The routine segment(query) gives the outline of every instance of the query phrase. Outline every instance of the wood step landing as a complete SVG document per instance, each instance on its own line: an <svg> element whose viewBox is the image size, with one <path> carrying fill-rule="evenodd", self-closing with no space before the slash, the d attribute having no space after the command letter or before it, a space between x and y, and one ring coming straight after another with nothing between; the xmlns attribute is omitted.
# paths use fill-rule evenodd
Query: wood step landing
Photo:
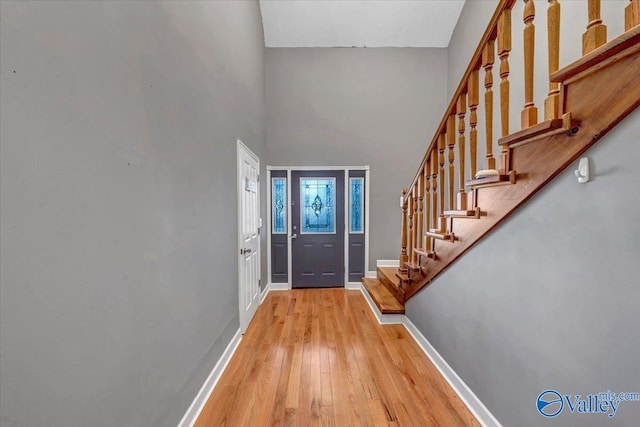
<svg viewBox="0 0 640 427"><path fill-rule="evenodd" d="M404 305L400 304L398 301L379 279L371 278L361 278L362 282L365 288L382 314L404 314L405 312Z"/></svg>

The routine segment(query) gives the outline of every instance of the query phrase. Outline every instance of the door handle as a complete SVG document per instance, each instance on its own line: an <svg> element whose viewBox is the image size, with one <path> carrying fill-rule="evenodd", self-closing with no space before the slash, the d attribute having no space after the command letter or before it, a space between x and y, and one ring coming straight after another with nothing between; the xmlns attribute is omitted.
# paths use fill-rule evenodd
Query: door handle
<svg viewBox="0 0 640 427"><path fill-rule="evenodd" d="M297 234L293 234L289 237L292 239L293 239L297 238Z"/></svg>
<svg viewBox="0 0 640 427"><path fill-rule="evenodd" d="M252 251L252 249L250 248L244 248L246 249L241 249L240 252L241 255L251 253Z"/></svg>

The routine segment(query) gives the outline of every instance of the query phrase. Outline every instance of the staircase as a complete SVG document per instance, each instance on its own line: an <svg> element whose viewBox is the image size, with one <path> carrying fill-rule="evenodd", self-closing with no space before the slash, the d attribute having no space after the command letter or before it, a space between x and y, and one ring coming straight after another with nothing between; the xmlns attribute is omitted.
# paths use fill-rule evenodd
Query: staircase
<svg viewBox="0 0 640 427"><path fill-rule="evenodd" d="M549 76L541 121L534 101L535 8L533 0L524 0L522 25L524 66L520 77L513 74L509 62L512 45L512 12L517 0L501 0L478 46L410 185L402 191L403 198L399 268L378 268L376 279L363 279L363 284L382 313L403 313L405 303L543 187L640 105L640 0L631 0L625 10L625 33L607 41L606 27L600 16L600 0L583 1L590 20L582 37L582 58L562 68L559 67L561 1L548 1L547 21ZM513 106L510 102L510 78L523 77L518 83L524 88L524 105L520 111L520 129L512 132L509 121ZM479 147L484 148L485 160L481 165L477 158ZM480 108L484 117L483 124L477 119ZM484 91L479 90L482 73ZM479 134L483 140L483 147L478 144ZM500 81L494 86L494 73ZM494 106L494 90L498 99Z"/></svg>

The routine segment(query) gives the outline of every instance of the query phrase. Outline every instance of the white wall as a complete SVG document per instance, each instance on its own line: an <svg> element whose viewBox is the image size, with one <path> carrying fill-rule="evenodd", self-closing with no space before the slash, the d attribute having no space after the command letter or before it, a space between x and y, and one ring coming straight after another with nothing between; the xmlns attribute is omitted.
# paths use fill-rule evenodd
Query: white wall
<svg viewBox="0 0 640 427"><path fill-rule="evenodd" d="M258 2L43 1L39 2L2 1L1 6L1 241L1 426L175 426L239 326L236 260L236 138L240 138L264 159L264 46Z"/></svg>

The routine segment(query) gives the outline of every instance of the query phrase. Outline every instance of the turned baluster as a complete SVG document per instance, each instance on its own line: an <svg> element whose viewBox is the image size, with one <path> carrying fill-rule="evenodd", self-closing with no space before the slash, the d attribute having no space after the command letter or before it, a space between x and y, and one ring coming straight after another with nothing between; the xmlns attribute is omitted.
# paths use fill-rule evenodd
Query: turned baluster
<svg viewBox="0 0 640 427"><path fill-rule="evenodd" d="M482 60L483 67L485 71L485 78L484 82L485 90L485 112L486 156L486 168L490 170L495 170L495 159L493 156L493 74L493 67L495 55L495 41L491 38L483 50ZM476 177L473 175L472 179Z"/></svg>
<svg viewBox="0 0 640 427"><path fill-rule="evenodd" d="M431 167L434 159L437 155L437 151L433 149L430 156L427 160L425 164L425 176L424 174L425 182L425 223L423 231L429 231L431 223L431 217L433 206L431 202L432 196L435 204L435 192L433 196L429 193L431 193L431 181L432 175L431 173L432 169ZM424 248L429 250L430 246L430 237L427 236L425 239L425 244Z"/></svg>
<svg viewBox="0 0 640 427"><path fill-rule="evenodd" d="M455 180L454 171L455 165L454 165L455 129L455 115L451 114L448 118L447 125L447 141L449 150L448 153L449 169L448 180L449 187L448 185L449 193L448 192L449 199L449 209L451 210L455 209L454 206L454 178Z"/></svg>
<svg viewBox="0 0 640 427"><path fill-rule="evenodd" d="M630 4L625 8L625 32L636 26L640 24L640 0L630 0Z"/></svg>
<svg viewBox="0 0 640 427"><path fill-rule="evenodd" d="M438 214L442 214L445 209L445 174L444 170L445 158L445 149L446 143L445 134L440 134L438 143L439 159L438 158L439 166L439 180L440 184L439 201L439 209ZM445 232L446 228L446 219L444 216L440 216L440 224L437 223L437 218L434 214L434 228L436 228L442 232ZM434 181L434 192L436 186Z"/></svg>
<svg viewBox="0 0 640 427"><path fill-rule="evenodd" d="M583 34L582 45L582 54L585 55L589 53L605 43L607 40L607 27L602 23L601 14L601 0L588 0L588 16L589 22L587 26L587 31Z"/></svg>
<svg viewBox="0 0 640 427"><path fill-rule="evenodd" d="M413 262L413 247L414 249L413 230L414 208L413 189L408 195L408 248L407 246L408 254L408 261Z"/></svg>
<svg viewBox="0 0 640 427"><path fill-rule="evenodd" d="M431 223L433 228L438 228L438 160L438 151L435 149L439 147L434 147L433 151L431 154L431 176L433 184L433 189L431 195ZM434 239L427 237L427 246L433 250L433 245L429 243L434 241ZM444 166L444 155L442 155L442 163Z"/></svg>
<svg viewBox="0 0 640 427"><path fill-rule="evenodd" d="M510 87L508 77L509 77L510 69L508 60L511 49L511 9L505 9L502 13L498 21L498 55L501 61L500 68L500 103L501 125L501 136L504 137L509 134L509 101ZM504 145L501 152L500 163L500 174L506 174L509 172L509 156L508 147Z"/></svg>
<svg viewBox="0 0 640 427"><path fill-rule="evenodd" d="M523 19L525 26L523 31L524 47L524 63L525 85L525 103L521 115L521 128L525 129L537 124L538 116L538 111L534 104L533 94L534 84L533 78L534 68L535 24L534 26L535 12L534 0L525 0L525 5L523 15Z"/></svg>
<svg viewBox="0 0 640 427"><path fill-rule="evenodd" d="M557 0L549 0L549 6L547 12L548 51L548 61L549 75L555 72L559 69L559 59L560 13L561 9L560 4ZM545 120L551 120L560 117L560 82L549 82L549 92L545 102Z"/></svg>
<svg viewBox="0 0 640 427"><path fill-rule="evenodd" d="M414 249L419 246L419 235L417 231L418 227L418 188L414 185L412 193L413 197L413 238L412 236L413 246L411 247L412 251L411 262L414 263L417 257Z"/></svg>
<svg viewBox="0 0 640 427"><path fill-rule="evenodd" d="M424 219L424 176L426 172L426 169L422 169L420 173L420 177L418 179L418 228L416 231L416 235L418 238L416 245L417 248L424 248L424 231L423 233ZM428 158L427 160L424 162L428 162Z"/></svg>
<svg viewBox="0 0 640 427"><path fill-rule="evenodd" d="M457 201L456 205L458 210L467 210L467 202L465 190L465 172L464 174L465 166L465 126L466 104L466 93L462 93L458 98L457 103L458 127L459 139L458 137L459 173L459 191L457 195Z"/></svg>
<svg viewBox="0 0 640 427"><path fill-rule="evenodd" d="M477 110L479 102L479 70L476 69L471 72L468 84L468 98L470 114L469 122L470 128L469 136L470 140L470 179L474 179L477 171L477 129L476 129L478 121L477 114Z"/></svg>
<svg viewBox="0 0 640 427"><path fill-rule="evenodd" d="M406 275L407 271L406 263L408 262L407 243L407 216L408 204L406 196L407 192L406 187L402 191L402 215L401 238L401 249L399 267L399 272Z"/></svg>

